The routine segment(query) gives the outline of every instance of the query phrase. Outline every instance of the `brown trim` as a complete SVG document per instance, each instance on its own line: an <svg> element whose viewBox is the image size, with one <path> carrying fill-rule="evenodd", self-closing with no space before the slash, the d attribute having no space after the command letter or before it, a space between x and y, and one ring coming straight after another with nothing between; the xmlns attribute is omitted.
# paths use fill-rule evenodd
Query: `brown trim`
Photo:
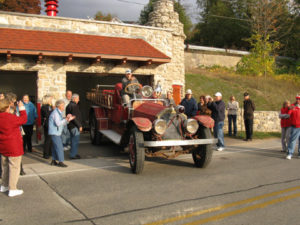
<svg viewBox="0 0 300 225"><path fill-rule="evenodd" d="M98 57L101 57L101 59L108 59L123 60L125 57L127 61L138 61L147 62L151 60L153 64L154 63L167 63L171 62L171 58L159 58L139 57L133 56L113 55L105 55L93 54L81 53L61 52L41 51L20 50L10 49L0 49L0 54L8 54L9 51L12 56L12 54L19 55L38 55L42 54L44 56L68 57L71 55L76 58L90 58L94 59Z"/></svg>

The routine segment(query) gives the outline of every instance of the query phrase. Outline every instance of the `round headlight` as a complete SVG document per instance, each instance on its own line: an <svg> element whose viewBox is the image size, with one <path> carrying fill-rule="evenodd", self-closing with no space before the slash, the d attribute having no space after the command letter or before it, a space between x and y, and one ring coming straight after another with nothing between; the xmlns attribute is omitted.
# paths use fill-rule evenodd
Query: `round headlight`
<svg viewBox="0 0 300 225"><path fill-rule="evenodd" d="M197 131L199 127L199 126L198 122L194 119L188 119L187 121L186 119L185 126L186 130L191 134L195 134Z"/></svg>
<svg viewBox="0 0 300 225"><path fill-rule="evenodd" d="M181 105L177 105L175 108L175 110L177 114L184 113L185 111L185 107Z"/></svg>
<svg viewBox="0 0 300 225"><path fill-rule="evenodd" d="M167 124L165 120L159 119L158 119L154 121L154 129L157 134L161 135L165 132L167 128Z"/></svg>
<svg viewBox="0 0 300 225"><path fill-rule="evenodd" d="M146 85L144 86L143 87L141 91L141 92L144 97L148 97L152 96L153 90L151 86Z"/></svg>

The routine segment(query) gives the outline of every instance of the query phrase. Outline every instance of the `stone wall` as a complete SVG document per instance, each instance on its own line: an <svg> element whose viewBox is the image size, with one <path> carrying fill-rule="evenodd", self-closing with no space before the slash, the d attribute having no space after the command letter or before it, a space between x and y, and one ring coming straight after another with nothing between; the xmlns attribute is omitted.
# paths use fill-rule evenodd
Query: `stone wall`
<svg viewBox="0 0 300 225"><path fill-rule="evenodd" d="M182 29L182 24L180 24L178 18L169 18L168 23L171 27L167 27L161 23L153 23L161 17L152 17L153 25L158 27L143 26L96 21L68 18L53 17L16 13L0 12L0 27L61 32L65 32L107 36L133 38L141 38L171 58L171 62L166 64L158 65L154 64L140 67L137 63L129 63L117 66L111 63L106 63L102 62L97 65L92 65L86 60L75 59L70 63L65 65L63 59L46 57L42 64L37 64L32 57L24 56L17 56L12 55L12 61L8 63L4 57L0 57L0 70L25 71L36 71L38 75L37 85L38 87L38 99L40 100L44 94L52 94L58 98L63 98L66 88L66 72L76 72L107 73L111 73L123 75L128 68L132 69L134 74L154 76L154 84L159 80L164 89L170 89L173 83L185 84L184 53L184 37ZM173 3L171 0L159 0L168 5L168 9L172 9ZM168 17L170 13L167 11L163 11L163 18ZM173 12L172 16L178 14Z"/></svg>
<svg viewBox="0 0 300 225"><path fill-rule="evenodd" d="M200 66L209 67L217 65L218 66L230 68L235 68L239 61L241 60L242 56L250 54L248 53L250 52L236 50L217 48L191 45L187 45L185 51L185 65L186 71L200 67Z"/></svg>
<svg viewBox="0 0 300 225"><path fill-rule="evenodd" d="M254 123L253 127L254 131L265 132L281 132L281 129L279 116L279 112L275 111L255 111L254 114ZM245 130L243 117L243 113L241 110L237 118L237 130L240 131L244 131ZM227 115L226 115L224 123L224 130L226 134L228 131L228 122Z"/></svg>
<svg viewBox="0 0 300 225"><path fill-rule="evenodd" d="M241 59L241 56L222 55L220 54L213 54L205 52L187 52L187 50L184 54L185 60L185 70L187 71L200 67L200 66L209 67L217 65L218 66L230 68L234 68Z"/></svg>

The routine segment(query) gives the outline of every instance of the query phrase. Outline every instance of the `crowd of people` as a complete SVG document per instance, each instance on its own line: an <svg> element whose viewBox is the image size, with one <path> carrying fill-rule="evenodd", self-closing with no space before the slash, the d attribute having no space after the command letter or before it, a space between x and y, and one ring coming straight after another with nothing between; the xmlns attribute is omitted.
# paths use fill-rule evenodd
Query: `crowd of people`
<svg viewBox="0 0 300 225"><path fill-rule="evenodd" d="M200 95L198 106L196 101L192 96L192 89L187 89L185 97L180 104L185 107L185 112L188 117L192 117L196 115L208 115L212 117L215 123L213 130L214 137L218 139L217 146L217 150L221 151L225 149L223 126L224 128L225 110L227 110L228 126L228 136L237 136L237 119L239 108L239 103L236 101L234 96L231 96L227 104L222 99L222 94L219 92L215 93L214 99L208 95ZM297 142L300 143L300 95L297 95L295 103L291 104L287 99L283 104L279 117L281 120L281 125L282 131L281 133L282 151L287 153L286 159L291 159ZM253 129L253 125L255 106L254 102L250 98L249 92L244 92L243 111L243 116L246 136L244 141L252 141ZM298 144L298 156L300 159L300 144Z"/></svg>
<svg viewBox="0 0 300 225"><path fill-rule="evenodd" d="M23 194L23 190L17 188L19 176L25 174L22 165L22 155L28 152L32 152L32 138L34 125L38 116L36 106L30 100L29 95L25 94L20 101L17 101L17 96L13 93L0 93L0 174L2 179L2 183L0 187L0 192L8 192L9 198ZM42 100L41 113L41 121L44 135L43 158L48 159L52 156L52 160L50 164L60 167L68 167L64 162L64 150L70 150L70 159L80 159L78 152L79 141L82 130L81 113L78 106L79 100L79 95L67 90L65 99L57 100L54 105L53 95L45 95Z"/></svg>
<svg viewBox="0 0 300 225"><path fill-rule="evenodd" d="M180 104L184 106L186 115L190 118L196 115L206 115L211 116L214 120L214 126L213 131L214 137L218 139L216 146L218 151L223 151L225 147L224 138L224 134L223 127L224 129L225 112L227 109L228 127L228 136L237 136L237 119L239 108L239 103L236 101L235 96L231 96L227 104L223 101L221 92L216 92L213 99L210 95L201 95L199 99L198 105L196 101L192 96L192 89L187 89L185 97ZM252 141L253 129L253 124L255 105L253 101L251 100L248 92L245 92L243 105L244 111L244 121L245 125L246 137L243 141Z"/></svg>

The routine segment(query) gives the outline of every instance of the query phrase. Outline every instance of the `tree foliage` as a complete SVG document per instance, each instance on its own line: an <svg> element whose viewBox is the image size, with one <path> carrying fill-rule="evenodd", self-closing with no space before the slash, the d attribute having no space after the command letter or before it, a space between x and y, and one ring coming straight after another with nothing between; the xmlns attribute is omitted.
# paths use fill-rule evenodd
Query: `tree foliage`
<svg viewBox="0 0 300 225"><path fill-rule="evenodd" d="M190 18L187 14L185 9L183 5L179 2L181 1L174 1L174 10L179 14L179 18L180 22L184 25L184 32L187 37L189 37L192 26L193 26ZM153 6L154 4L157 0L149 0L149 2L144 8L141 12L140 15L139 22L141 25L145 25L149 20L149 16L150 14L153 10Z"/></svg>
<svg viewBox="0 0 300 225"><path fill-rule="evenodd" d="M300 22L299 15L300 9L299 0L278 0L274 1L268 0L197 0L197 4L201 10L200 15L201 19L193 31L194 35L191 39L191 43L202 45L227 48L250 49L250 43L245 41L253 34L260 34L265 41L268 36L270 42L280 42L281 44L277 50L280 54L285 56L300 57L300 43Z"/></svg>
<svg viewBox="0 0 300 225"><path fill-rule="evenodd" d="M102 21L111 21L113 17L110 13L106 14L106 15L104 14L100 11L99 11L95 14L94 18L95 20Z"/></svg>
<svg viewBox="0 0 300 225"><path fill-rule="evenodd" d="M26 13L35 14L40 14L41 8L41 4L40 0L2 0L2 2L0 2L0 10L14 12Z"/></svg>
<svg viewBox="0 0 300 225"><path fill-rule="evenodd" d="M275 56L274 51L278 48L279 44L278 42L271 43L269 40L269 36L264 37L259 34L254 34L248 40L252 47L249 55L242 57L242 60L238 63L237 67L237 71L240 73L245 74L258 76L267 75L273 75L275 70Z"/></svg>
<svg viewBox="0 0 300 225"><path fill-rule="evenodd" d="M246 9L241 2L237 1L213 0L209 1L203 0L196 0L199 6L202 10L200 17L202 18L195 28L194 35L191 40L191 43L208 46L220 47L225 48L234 48L243 49L249 47L248 43L243 40L246 37L250 37L251 33L250 22L247 17L247 13Z"/></svg>

